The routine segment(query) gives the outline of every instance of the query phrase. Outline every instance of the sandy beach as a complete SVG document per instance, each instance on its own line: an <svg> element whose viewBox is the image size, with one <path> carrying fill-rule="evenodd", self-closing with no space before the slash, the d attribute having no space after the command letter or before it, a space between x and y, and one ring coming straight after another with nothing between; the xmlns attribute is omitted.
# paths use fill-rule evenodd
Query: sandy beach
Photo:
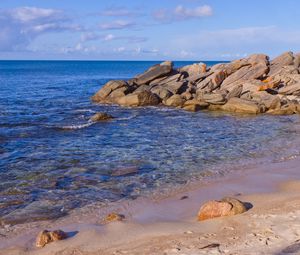
<svg viewBox="0 0 300 255"><path fill-rule="evenodd" d="M178 192L171 197L160 199L139 199L112 207L102 211L91 211L83 215L72 215L60 220L19 225L1 230L0 243L0 254L6 255L29 254L53 255L82 254L86 255L107 254L300 254L300 245L299 241L300 229L300 203L299 158L283 162L270 164L239 172L220 178L200 187L194 186L186 190ZM233 196L254 206L244 214L214 219L201 222L197 222L196 217L198 210L203 202L212 199L219 199L225 196ZM35 238L41 229L62 229L70 234L68 239L50 244L43 248L35 248ZM114 222L107 224L101 224L101 215L114 211L125 215L126 219L121 222Z"/></svg>

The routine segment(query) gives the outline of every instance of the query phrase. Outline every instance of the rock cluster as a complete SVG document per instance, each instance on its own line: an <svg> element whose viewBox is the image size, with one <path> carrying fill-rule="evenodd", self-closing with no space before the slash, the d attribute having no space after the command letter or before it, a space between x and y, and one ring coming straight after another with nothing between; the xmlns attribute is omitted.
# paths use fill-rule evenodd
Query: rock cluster
<svg viewBox="0 0 300 255"><path fill-rule="evenodd" d="M185 66L177 69L173 67L173 63L169 61L150 67L147 71L127 81L119 80L113 80L104 85L92 98L95 103L116 104L127 107L150 106L163 105L171 107L177 107L189 111L198 111L203 109L214 110L219 110L239 113L256 114L262 113L279 114L289 114L300 113L300 54L295 54L291 52L287 52L270 61L268 56L261 54L252 55L246 58L233 61L229 63L223 63L208 67L202 63Z"/></svg>
<svg viewBox="0 0 300 255"><path fill-rule="evenodd" d="M239 214L243 213L247 211L247 209L244 203L234 198L233 198L228 197L224 198L220 201L213 200L213 201L206 202L200 209L198 213L198 220L201 221L218 217L230 216Z"/></svg>
<svg viewBox="0 0 300 255"><path fill-rule="evenodd" d="M53 242L66 239L67 238L67 234L63 231L62 230L58 230L52 231L45 230L41 232L40 232L37 237L36 242L36 247L44 247L45 245L50 243Z"/></svg>

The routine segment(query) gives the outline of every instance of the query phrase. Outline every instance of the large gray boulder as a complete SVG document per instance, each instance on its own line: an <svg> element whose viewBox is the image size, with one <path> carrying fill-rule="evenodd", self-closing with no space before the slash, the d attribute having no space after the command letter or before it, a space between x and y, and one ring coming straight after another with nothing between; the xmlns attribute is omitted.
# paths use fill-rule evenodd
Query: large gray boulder
<svg viewBox="0 0 300 255"><path fill-rule="evenodd" d="M147 84L152 81L160 77L167 75L172 71L173 67L173 63L169 61L168 61L157 65L153 66L146 71L146 72L135 77L135 83L138 85Z"/></svg>

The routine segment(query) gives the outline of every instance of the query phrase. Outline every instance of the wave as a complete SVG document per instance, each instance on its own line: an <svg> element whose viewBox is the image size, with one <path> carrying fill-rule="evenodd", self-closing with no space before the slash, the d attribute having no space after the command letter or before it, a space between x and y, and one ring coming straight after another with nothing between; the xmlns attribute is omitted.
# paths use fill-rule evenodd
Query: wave
<svg viewBox="0 0 300 255"><path fill-rule="evenodd" d="M87 123L83 124L71 125L59 127L60 129L67 130L73 130L82 129L90 126L96 123L97 122L90 121Z"/></svg>
<svg viewBox="0 0 300 255"><path fill-rule="evenodd" d="M96 113L96 111L89 109L79 109L74 111L79 112L83 112Z"/></svg>

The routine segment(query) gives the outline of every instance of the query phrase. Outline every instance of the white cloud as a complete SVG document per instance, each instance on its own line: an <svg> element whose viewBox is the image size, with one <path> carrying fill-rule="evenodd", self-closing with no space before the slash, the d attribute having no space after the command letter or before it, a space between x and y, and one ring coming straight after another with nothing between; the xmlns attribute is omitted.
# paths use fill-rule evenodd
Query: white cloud
<svg viewBox="0 0 300 255"><path fill-rule="evenodd" d="M123 20L116 20L114 21L100 24L100 28L104 30L111 30L124 29L132 27L136 25L135 22Z"/></svg>
<svg viewBox="0 0 300 255"><path fill-rule="evenodd" d="M211 7L207 5L199 6L193 9L188 9L181 5L178 5L175 10L175 14L179 17L184 18L182 19L193 18L197 18L201 17L212 16L213 15L213 11Z"/></svg>
<svg viewBox="0 0 300 255"><path fill-rule="evenodd" d="M51 32L55 31L56 32L70 30L74 31L78 31L81 29L80 26L72 24L71 20L69 20L61 10L51 9L47 9L32 7L20 7L13 9L0 9L0 51L4 51L25 50L30 43L31 42L42 33Z"/></svg>
<svg viewBox="0 0 300 255"><path fill-rule="evenodd" d="M138 10L130 10L125 7L111 7L99 13L101 16L116 17L129 17L140 16L143 14Z"/></svg>
<svg viewBox="0 0 300 255"><path fill-rule="evenodd" d="M81 42L96 41L98 40L103 41L123 40L131 43L140 43L144 42L148 40L146 37L142 37L127 35L129 36L117 36L113 34L104 34L106 35L96 33L88 32L90 33L86 33L81 36Z"/></svg>
<svg viewBox="0 0 300 255"><path fill-rule="evenodd" d="M169 23L171 22L184 20L196 18L201 18L211 16L213 15L213 10L211 6L207 5L197 6L194 8L187 8L182 5L178 5L174 10L170 10L162 9L155 11L152 15L155 20L162 22Z"/></svg>

